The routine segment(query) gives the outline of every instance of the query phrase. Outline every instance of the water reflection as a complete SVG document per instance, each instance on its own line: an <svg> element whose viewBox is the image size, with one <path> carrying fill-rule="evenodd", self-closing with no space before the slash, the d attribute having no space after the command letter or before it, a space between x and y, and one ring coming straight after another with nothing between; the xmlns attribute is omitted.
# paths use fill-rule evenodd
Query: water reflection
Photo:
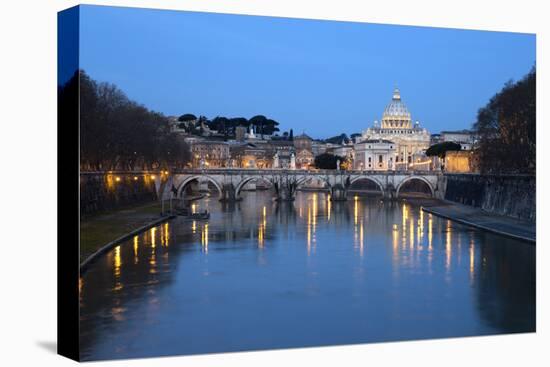
<svg viewBox="0 0 550 367"><path fill-rule="evenodd" d="M210 210L210 221L188 221L181 218L153 228L118 246L92 266L80 281L82 359L139 357L155 355L183 354L365 342L530 331L534 330L535 304L534 248L528 245L477 231L422 212L421 207L407 202L388 203L356 197L346 202L331 202L324 193L299 193L294 203L273 203L268 193L246 193L243 202L222 204L210 198L196 202L194 210Z"/></svg>
<svg viewBox="0 0 550 367"><path fill-rule="evenodd" d="M133 243L134 257L134 261L136 264L139 260L138 254L139 244L139 236L135 235L137 236L134 236Z"/></svg>

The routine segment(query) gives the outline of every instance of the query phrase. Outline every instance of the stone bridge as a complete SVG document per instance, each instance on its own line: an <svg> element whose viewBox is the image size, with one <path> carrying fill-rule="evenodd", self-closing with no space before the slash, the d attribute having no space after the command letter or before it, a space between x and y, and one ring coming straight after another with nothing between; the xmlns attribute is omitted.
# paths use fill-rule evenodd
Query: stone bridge
<svg viewBox="0 0 550 367"><path fill-rule="evenodd" d="M400 191L405 183L415 180L424 182L430 190L432 197L443 198L444 194L444 175L439 172L431 171L363 171L324 170L244 169L224 168L226 169L192 169L180 170L172 172L161 189L160 196L165 199L173 197L183 198L184 192L187 186L194 182L211 182L217 189L219 193L219 199L223 201L241 200L241 192L248 183L254 180L261 179L269 182L273 185L276 200L293 200L296 191L314 179L324 182L326 189L330 192L332 200L346 200L348 191L352 184L361 180L367 180L373 182L379 189L385 199L395 199L399 197Z"/></svg>

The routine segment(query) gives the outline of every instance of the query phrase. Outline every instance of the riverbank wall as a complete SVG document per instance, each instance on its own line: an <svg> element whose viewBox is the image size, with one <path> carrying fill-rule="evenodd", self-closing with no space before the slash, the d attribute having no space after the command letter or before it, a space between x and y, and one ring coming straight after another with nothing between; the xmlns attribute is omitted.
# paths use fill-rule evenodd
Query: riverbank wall
<svg viewBox="0 0 550 367"><path fill-rule="evenodd" d="M157 200L158 187L163 180L158 175L139 173L80 173L80 213L82 218L91 215L101 212L118 209L137 204L149 203Z"/></svg>
<svg viewBox="0 0 550 367"><path fill-rule="evenodd" d="M497 214L528 221L535 222L536 218L536 177L533 175L492 175L470 174L445 174L445 200L462 204L482 209L489 213Z"/></svg>

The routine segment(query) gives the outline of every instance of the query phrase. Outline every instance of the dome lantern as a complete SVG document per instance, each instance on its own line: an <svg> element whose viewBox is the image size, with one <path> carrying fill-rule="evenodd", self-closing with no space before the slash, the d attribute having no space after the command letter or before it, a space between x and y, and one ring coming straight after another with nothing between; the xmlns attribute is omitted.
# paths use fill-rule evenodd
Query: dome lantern
<svg viewBox="0 0 550 367"><path fill-rule="evenodd" d="M398 88L395 88L393 94L393 100L400 100L401 98L400 96L400 92Z"/></svg>

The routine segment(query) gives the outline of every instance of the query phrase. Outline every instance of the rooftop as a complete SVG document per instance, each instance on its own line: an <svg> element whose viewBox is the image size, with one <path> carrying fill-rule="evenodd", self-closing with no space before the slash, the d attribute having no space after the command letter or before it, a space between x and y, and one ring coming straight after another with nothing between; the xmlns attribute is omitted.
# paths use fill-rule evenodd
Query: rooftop
<svg viewBox="0 0 550 367"><path fill-rule="evenodd" d="M294 137L295 141L297 139L305 139L314 140L311 137L304 133L303 133L299 135Z"/></svg>
<svg viewBox="0 0 550 367"><path fill-rule="evenodd" d="M472 130L464 129L463 130L449 131L441 131L440 135L441 134L473 134L473 132Z"/></svg>
<svg viewBox="0 0 550 367"><path fill-rule="evenodd" d="M394 144L394 142L384 139L368 139L370 140L365 140L360 142L359 144L368 143L374 144L375 143L393 144Z"/></svg>

